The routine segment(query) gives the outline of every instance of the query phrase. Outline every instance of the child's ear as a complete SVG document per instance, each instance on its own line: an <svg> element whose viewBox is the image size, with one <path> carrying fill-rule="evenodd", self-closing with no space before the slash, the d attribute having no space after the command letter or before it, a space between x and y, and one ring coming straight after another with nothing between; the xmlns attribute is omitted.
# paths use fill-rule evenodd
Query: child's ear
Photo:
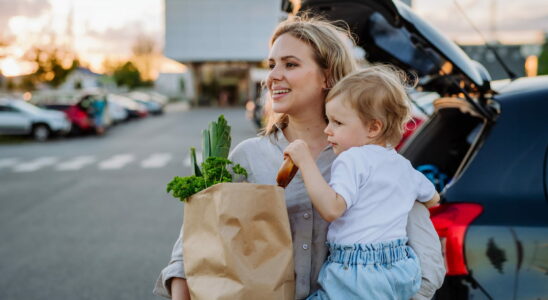
<svg viewBox="0 0 548 300"><path fill-rule="evenodd" d="M381 121L377 120L371 120L369 124L369 138L373 139L377 138L381 134L383 127L383 125Z"/></svg>

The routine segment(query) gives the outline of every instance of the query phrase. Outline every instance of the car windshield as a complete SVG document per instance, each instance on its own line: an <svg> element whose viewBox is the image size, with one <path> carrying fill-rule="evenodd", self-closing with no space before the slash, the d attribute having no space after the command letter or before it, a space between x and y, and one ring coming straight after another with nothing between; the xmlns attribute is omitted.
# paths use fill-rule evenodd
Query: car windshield
<svg viewBox="0 0 548 300"><path fill-rule="evenodd" d="M13 106L23 111L24 111L36 114L41 113L42 111L41 109L33 105L23 101L13 101L14 105Z"/></svg>

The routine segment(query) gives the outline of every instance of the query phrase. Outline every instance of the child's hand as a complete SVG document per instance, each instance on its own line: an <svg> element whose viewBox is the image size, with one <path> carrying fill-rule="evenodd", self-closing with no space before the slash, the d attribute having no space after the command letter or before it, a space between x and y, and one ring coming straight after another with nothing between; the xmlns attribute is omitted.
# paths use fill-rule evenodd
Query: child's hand
<svg viewBox="0 0 548 300"><path fill-rule="evenodd" d="M289 144L284 151L284 155L288 156L292 159L296 166L302 169L302 165L310 162L311 161L313 162L312 156L309 149L308 145L302 140L296 140Z"/></svg>

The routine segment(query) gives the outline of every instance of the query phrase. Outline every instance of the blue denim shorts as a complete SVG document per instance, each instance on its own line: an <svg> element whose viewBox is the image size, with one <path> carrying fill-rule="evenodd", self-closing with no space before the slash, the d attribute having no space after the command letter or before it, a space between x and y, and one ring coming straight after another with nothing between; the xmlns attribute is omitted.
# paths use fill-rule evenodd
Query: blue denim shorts
<svg viewBox="0 0 548 300"><path fill-rule="evenodd" d="M421 282L421 274L419 261L411 247L407 246L407 238L372 244L364 244L342 245L328 242L330 253L319 274L318 282L321 288L306 299L321 299L344 300L359 299L390 300L394 299L408 300L418 292Z"/></svg>

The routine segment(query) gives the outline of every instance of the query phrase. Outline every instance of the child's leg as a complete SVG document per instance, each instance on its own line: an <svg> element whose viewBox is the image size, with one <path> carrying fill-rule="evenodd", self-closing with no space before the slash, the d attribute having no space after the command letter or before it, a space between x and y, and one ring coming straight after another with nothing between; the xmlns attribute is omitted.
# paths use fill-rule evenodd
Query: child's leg
<svg viewBox="0 0 548 300"><path fill-rule="evenodd" d="M308 299L322 300L327 299L340 299L349 300L353 299L408 300L419 290L421 277L419 263L412 249L405 245L406 239L371 245L350 245L346 246L330 244L330 255L327 262L323 266L318 279L321 289L312 295Z"/></svg>

